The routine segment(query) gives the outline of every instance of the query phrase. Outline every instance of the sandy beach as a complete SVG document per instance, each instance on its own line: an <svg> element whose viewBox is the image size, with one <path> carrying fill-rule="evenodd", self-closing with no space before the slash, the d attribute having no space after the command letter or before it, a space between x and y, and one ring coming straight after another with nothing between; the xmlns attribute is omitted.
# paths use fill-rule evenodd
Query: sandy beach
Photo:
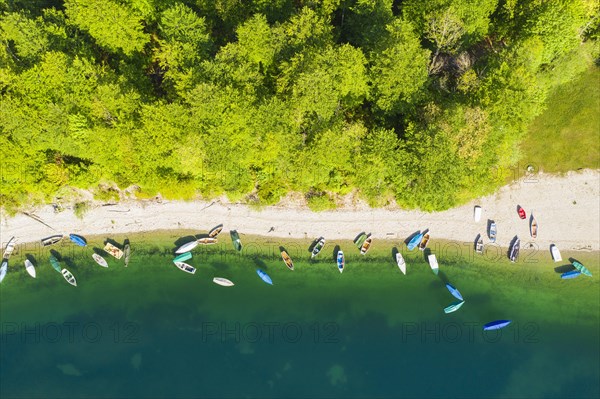
<svg viewBox="0 0 600 399"><path fill-rule="evenodd" d="M437 238L472 243L478 233L485 236L488 219L494 220L498 225L497 244L507 246L515 235L520 236L523 248L533 241L542 251L554 243L562 250L600 250L600 170L585 170L560 176L540 174L528 177L503 187L492 195L481 198L462 206L441 212L430 213L397 209L373 209L364 205L348 206L332 211L314 213L302 204L293 204L287 201L285 205L257 209L247 205L228 203L224 201L128 201L108 206L98 203L79 220L70 209L56 214L52 206L42 206L31 212L10 217L2 214L0 227L1 239L3 245L14 235L20 243L36 241L48 235L75 233L86 235L131 233L167 229L190 229L202 234L219 223L224 223L224 231L235 229L244 234L292 238L315 238L322 235L328 239L353 239L360 231L371 232L375 240L384 239L403 240L417 230L429 229L433 241ZM539 224L538 239L532 240L529 234L529 217L532 212ZM473 218L473 209L476 204L482 207L482 218L477 224ZM515 209L519 204L527 211L527 220L520 220Z"/></svg>

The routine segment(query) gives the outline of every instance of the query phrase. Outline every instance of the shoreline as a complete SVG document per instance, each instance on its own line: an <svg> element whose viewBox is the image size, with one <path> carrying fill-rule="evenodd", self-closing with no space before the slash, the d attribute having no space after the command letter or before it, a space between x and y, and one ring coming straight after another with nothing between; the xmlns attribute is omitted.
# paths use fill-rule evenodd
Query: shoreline
<svg viewBox="0 0 600 399"><path fill-rule="evenodd" d="M524 249L530 241L543 250L555 243L561 250L594 251L600 250L600 170L585 170L581 172L570 172L563 176L541 174L529 176L501 188L495 193L446 211L430 213L414 210L372 208L362 205L329 211L313 212L303 205L276 205L257 209L248 205L229 203L222 201L126 201L111 205L99 205L90 210L79 220L71 210L55 213L51 205L42 206L27 215L21 213L9 218L3 213L0 219L0 240L3 245L14 235L20 243L34 242L53 234L107 235L149 232L160 230L191 230L201 234L222 223L224 227L223 234L234 229L243 234L277 238L312 239L323 236L327 239L353 239L362 231L371 232L375 240L404 240L418 230L430 229L432 240L439 239L467 242L473 242L478 233L484 235L484 244L489 242L486 235L488 219L494 220L498 226L497 245L505 247L516 234L520 237ZM529 218L532 212L539 225L538 239L532 240L529 234ZM473 219L473 208L476 204L482 207L481 219L477 224ZM516 208L520 204L527 212L527 220L519 219ZM38 217L41 222L30 216Z"/></svg>

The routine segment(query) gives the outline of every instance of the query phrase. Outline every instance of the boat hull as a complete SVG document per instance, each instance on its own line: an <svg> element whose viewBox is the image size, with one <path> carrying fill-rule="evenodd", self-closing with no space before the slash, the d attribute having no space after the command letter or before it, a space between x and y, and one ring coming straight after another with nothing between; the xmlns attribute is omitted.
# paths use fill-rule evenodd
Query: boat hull
<svg viewBox="0 0 600 399"><path fill-rule="evenodd" d="M313 258L318 255L324 246L325 244L325 239L321 237L317 242L311 254L311 258Z"/></svg>
<svg viewBox="0 0 600 399"><path fill-rule="evenodd" d="M439 271L439 266L435 255L433 254L429 255L428 256L428 260L431 270L432 268L433 273L437 275Z"/></svg>
<svg viewBox="0 0 600 399"><path fill-rule="evenodd" d="M552 244L551 247L551 255L554 261L554 262L558 262L562 261L562 257L560 252L556 245Z"/></svg>
<svg viewBox="0 0 600 399"><path fill-rule="evenodd" d="M257 272L258 276L266 283L270 285L274 285L273 284L272 280L269 275L260 269L258 269Z"/></svg>
<svg viewBox="0 0 600 399"><path fill-rule="evenodd" d="M69 237L72 242L79 246L85 247L86 245L87 247L87 241L84 237L74 234L70 234Z"/></svg>
<svg viewBox="0 0 600 399"><path fill-rule="evenodd" d="M572 264L578 271L587 276L592 277L592 274L584 265L577 261L573 261Z"/></svg>
<svg viewBox="0 0 600 399"><path fill-rule="evenodd" d="M3 259L7 259L8 260L12 254L15 248L16 244L16 238L14 237L12 237L8 242L7 244L3 255Z"/></svg>
<svg viewBox="0 0 600 399"><path fill-rule="evenodd" d="M36 278L36 270L32 262L28 259L27 258L24 262L25 268L27 272L31 277Z"/></svg>
<svg viewBox="0 0 600 399"><path fill-rule="evenodd" d="M187 273L191 274L195 274L196 270L194 267L184 262L174 262L175 266L179 269Z"/></svg>
<svg viewBox="0 0 600 399"><path fill-rule="evenodd" d="M187 243L179 247L175 252L175 253L180 254L187 252L189 252L193 249L199 244L197 240L195 240Z"/></svg>
<svg viewBox="0 0 600 399"><path fill-rule="evenodd" d="M131 249L130 244L125 244L123 252L124 252L124 266L127 267L128 267L129 262L131 253Z"/></svg>
<svg viewBox="0 0 600 399"><path fill-rule="evenodd" d="M9 262L5 261L1 263L0 268L0 283L3 281L6 276L7 273L8 263Z"/></svg>
<svg viewBox="0 0 600 399"><path fill-rule="evenodd" d="M43 239L41 239L41 242L42 246L48 246L53 245L61 241L64 237L63 235L52 235L54 236L50 236Z"/></svg>
<svg viewBox="0 0 600 399"><path fill-rule="evenodd" d="M408 250L412 250L411 251L418 245L419 245L423 237L423 234L418 233L415 237L413 237L407 245Z"/></svg>
<svg viewBox="0 0 600 399"><path fill-rule="evenodd" d="M63 269L62 268L61 273L66 281L70 284L74 286L77 286L77 283L75 278L71 272L70 273L67 269Z"/></svg>
<svg viewBox="0 0 600 399"><path fill-rule="evenodd" d="M340 273L341 273L344 271L345 265L345 259L344 255L342 251L338 251L337 260L337 266Z"/></svg>
<svg viewBox="0 0 600 399"><path fill-rule="evenodd" d="M173 259L173 262L183 262L192 258L192 254L191 252L187 252L180 255Z"/></svg>
<svg viewBox="0 0 600 399"><path fill-rule="evenodd" d="M401 272L405 275L406 275L406 264L404 259L402 255L398 252L396 255L396 261L399 268Z"/></svg>
<svg viewBox="0 0 600 399"><path fill-rule="evenodd" d="M234 283L227 279L218 277L214 277L216 278L213 278L213 282L218 285L226 287L229 287L234 285Z"/></svg>
<svg viewBox="0 0 600 399"><path fill-rule="evenodd" d="M117 259L121 259L123 255L124 254L122 250L117 247L109 242L107 242L104 247L104 251L105 251L109 254Z"/></svg>
<svg viewBox="0 0 600 399"><path fill-rule="evenodd" d="M561 279L572 279L578 277L582 274L579 270L571 270L573 271L566 272L561 274Z"/></svg>
<svg viewBox="0 0 600 399"><path fill-rule="evenodd" d="M223 228L223 224L220 224L209 231L208 235L210 238L214 238L218 236L221 232Z"/></svg>
<svg viewBox="0 0 600 399"><path fill-rule="evenodd" d="M51 254L49 260L52 266L57 272L61 273L62 269L58 260L52 255Z"/></svg>
<svg viewBox="0 0 600 399"><path fill-rule="evenodd" d="M444 309L444 313L448 314L456 311L462 307L464 303L464 300L460 300L460 301L453 302L453 303L445 308Z"/></svg>
<svg viewBox="0 0 600 399"><path fill-rule="evenodd" d="M495 320L497 321L490 322L484 325L483 327L483 331L499 330L500 329L504 328L509 325L512 321L510 320Z"/></svg>
<svg viewBox="0 0 600 399"><path fill-rule="evenodd" d="M107 262L103 257L99 255L94 253L92 256L95 262L99 265L106 268L108 267L108 263Z"/></svg>
<svg viewBox="0 0 600 399"><path fill-rule="evenodd" d="M461 301L465 301L464 300L462 296L458 290L455 287L448 283L446 283L446 287L451 294L457 299Z"/></svg>

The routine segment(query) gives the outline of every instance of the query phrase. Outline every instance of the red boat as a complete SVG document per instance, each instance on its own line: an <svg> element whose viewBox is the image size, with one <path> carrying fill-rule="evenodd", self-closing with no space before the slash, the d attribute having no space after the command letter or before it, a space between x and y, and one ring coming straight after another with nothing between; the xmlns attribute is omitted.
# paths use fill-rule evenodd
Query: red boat
<svg viewBox="0 0 600 399"><path fill-rule="evenodd" d="M517 210L518 210L519 217L522 219L526 219L526 214L524 210L521 206L518 206Z"/></svg>

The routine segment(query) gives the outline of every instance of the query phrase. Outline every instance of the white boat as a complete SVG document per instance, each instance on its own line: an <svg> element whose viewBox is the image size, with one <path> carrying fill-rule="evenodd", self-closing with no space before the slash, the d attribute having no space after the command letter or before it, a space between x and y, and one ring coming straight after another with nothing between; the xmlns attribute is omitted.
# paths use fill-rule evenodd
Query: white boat
<svg viewBox="0 0 600 399"><path fill-rule="evenodd" d="M129 263L131 252L130 244L128 243L127 242L124 246L124 251L123 249L124 255L124 266L127 267Z"/></svg>
<svg viewBox="0 0 600 399"><path fill-rule="evenodd" d="M480 206L475 206L474 209L474 220L475 222L479 222L481 218L482 210Z"/></svg>
<svg viewBox="0 0 600 399"><path fill-rule="evenodd" d="M234 283L227 279L219 277L212 278L214 283L222 286L229 287L234 285Z"/></svg>
<svg viewBox="0 0 600 399"><path fill-rule="evenodd" d="M175 253L179 254L187 252L189 252L197 246L198 246L199 242L196 240L194 240L183 245L178 248Z"/></svg>
<svg viewBox="0 0 600 399"><path fill-rule="evenodd" d="M365 255L370 248L373 240L371 234L369 233L363 243L360 249L360 251L361 255Z"/></svg>
<svg viewBox="0 0 600 399"><path fill-rule="evenodd" d="M104 248L104 252L105 251L117 259L121 259L123 255L123 251L111 243L107 242Z"/></svg>
<svg viewBox="0 0 600 399"><path fill-rule="evenodd" d="M396 259L398 266L403 274L406 275L406 264L404 259L401 253L399 251L396 255Z"/></svg>
<svg viewBox="0 0 600 399"><path fill-rule="evenodd" d="M108 267L108 264L106 260L101 256L95 253L93 255L92 253L93 260L101 266L104 267Z"/></svg>
<svg viewBox="0 0 600 399"><path fill-rule="evenodd" d="M3 259L7 259L7 261L10 257L15 248L16 244L16 238L14 237L12 237L8 242L7 244L3 255Z"/></svg>
<svg viewBox="0 0 600 399"><path fill-rule="evenodd" d="M196 270L194 267L184 262L174 262L174 263L177 267L183 271L191 274L195 274Z"/></svg>
<svg viewBox="0 0 600 399"><path fill-rule="evenodd" d="M439 268L437 260L435 254L431 254L429 255L428 256L428 261L431 268L435 275L436 274L437 276Z"/></svg>
<svg viewBox="0 0 600 399"><path fill-rule="evenodd" d="M61 272L61 273L65 279L68 283L74 286L77 286L76 280L72 273L70 272L66 269L62 269Z"/></svg>
<svg viewBox="0 0 600 399"><path fill-rule="evenodd" d="M551 254L554 261L554 262L558 262L562 261L561 253L555 244L552 244L551 247Z"/></svg>
<svg viewBox="0 0 600 399"><path fill-rule="evenodd" d="M3 261L0 267L0 283L2 282L5 277L7 273L8 261L4 260L6 261Z"/></svg>
<svg viewBox="0 0 600 399"><path fill-rule="evenodd" d="M31 277L36 278L36 272L35 268L33 264L29 259L25 259L24 264L27 272Z"/></svg>

